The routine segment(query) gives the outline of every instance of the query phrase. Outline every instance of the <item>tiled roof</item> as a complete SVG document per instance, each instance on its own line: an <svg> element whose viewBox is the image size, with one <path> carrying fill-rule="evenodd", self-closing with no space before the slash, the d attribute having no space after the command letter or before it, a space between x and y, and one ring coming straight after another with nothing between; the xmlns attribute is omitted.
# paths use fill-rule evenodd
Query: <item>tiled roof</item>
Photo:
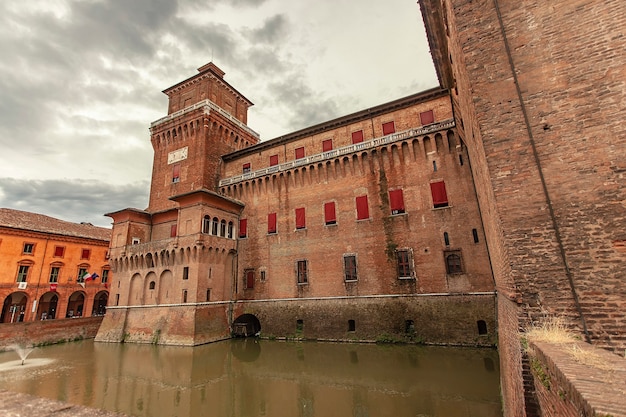
<svg viewBox="0 0 626 417"><path fill-rule="evenodd" d="M11 209L5 208L0 208L0 227L4 227L67 236L85 238L106 241L110 241L112 230L107 228L95 226L88 223L74 223L61 220L40 214Z"/></svg>

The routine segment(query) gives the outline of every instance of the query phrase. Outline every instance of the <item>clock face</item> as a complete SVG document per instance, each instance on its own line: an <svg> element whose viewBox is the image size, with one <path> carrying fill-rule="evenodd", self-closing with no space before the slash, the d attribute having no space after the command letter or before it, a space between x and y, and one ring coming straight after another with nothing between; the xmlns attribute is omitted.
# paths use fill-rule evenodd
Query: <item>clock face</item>
<svg viewBox="0 0 626 417"><path fill-rule="evenodd" d="M181 161L187 159L188 155L188 147L184 147L168 153L168 164L170 164Z"/></svg>

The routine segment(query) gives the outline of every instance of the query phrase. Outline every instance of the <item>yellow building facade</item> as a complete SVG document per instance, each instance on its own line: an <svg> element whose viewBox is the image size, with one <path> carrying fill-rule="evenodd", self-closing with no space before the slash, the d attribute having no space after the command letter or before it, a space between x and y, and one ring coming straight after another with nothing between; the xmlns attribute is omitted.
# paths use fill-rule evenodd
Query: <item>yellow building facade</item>
<svg viewBox="0 0 626 417"><path fill-rule="evenodd" d="M111 275L108 260L108 252L111 230L86 223L73 223L34 213L2 208L0 212L0 299L3 303L0 318L0 323L13 323L17 322L103 315L107 306Z"/></svg>

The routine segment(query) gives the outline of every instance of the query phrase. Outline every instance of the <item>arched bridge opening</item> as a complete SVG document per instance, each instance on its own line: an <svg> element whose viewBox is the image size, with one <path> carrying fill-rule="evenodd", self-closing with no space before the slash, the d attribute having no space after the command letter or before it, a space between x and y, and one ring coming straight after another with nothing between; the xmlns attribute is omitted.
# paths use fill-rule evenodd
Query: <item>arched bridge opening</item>
<svg viewBox="0 0 626 417"><path fill-rule="evenodd" d="M251 314L243 314L236 319L233 323L232 330L232 337L247 337L258 336L261 330L261 326L260 322L257 317Z"/></svg>

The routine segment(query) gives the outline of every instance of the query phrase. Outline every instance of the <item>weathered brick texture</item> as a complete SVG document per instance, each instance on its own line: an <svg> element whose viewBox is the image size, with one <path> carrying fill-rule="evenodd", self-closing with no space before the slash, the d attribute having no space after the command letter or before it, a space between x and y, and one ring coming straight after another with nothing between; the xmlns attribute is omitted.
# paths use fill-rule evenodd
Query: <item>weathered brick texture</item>
<svg viewBox="0 0 626 417"><path fill-rule="evenodd" d="M623 28L626 23L626 9L621 1L580 0L549 2L530 0L421 0L422 8L435 62L442 85L450 88L460 133L467 145L499 297L500 342L502 369L521 369L521 357L517 331L548 314L562 315L573 328L599 346L618 351L626 348L626 288L621 281L626 276L623 245L626 227L624 184L626 137L624 123L625 63ZM502 372L506 415L524 415L521 374Z"/></svg>
<svg viewBox="0 0 626 417"><path fill-rule="evenodd" d="M0 325L0 350L6 349L10 346L15 344L28 346L32 345L49 344L57 343L79 339L85 339L94 338L104 317L99 317L94 317L71 319L62 319L6 324Z"/></svg>

